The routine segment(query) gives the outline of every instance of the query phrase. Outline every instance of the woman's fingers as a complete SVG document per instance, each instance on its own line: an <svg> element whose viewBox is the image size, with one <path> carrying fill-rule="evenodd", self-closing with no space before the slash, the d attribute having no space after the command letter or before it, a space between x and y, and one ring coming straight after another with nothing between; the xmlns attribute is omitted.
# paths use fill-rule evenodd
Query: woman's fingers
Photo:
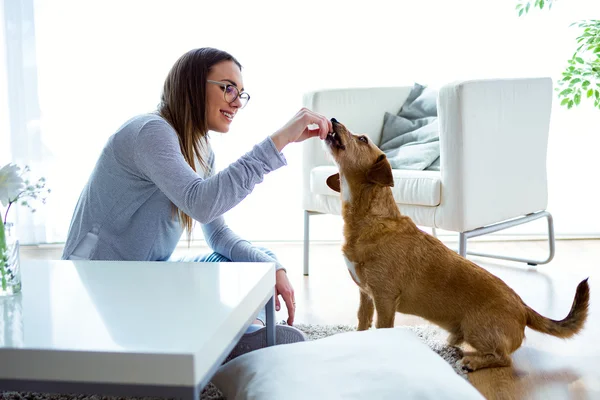
<svg viewBox="0 0 600 400"><path fill-rule="evenodd" d="M295 303L292 292L287 292L283 294L282 295L282 296L286 304L286 305L288 312L288 317L287 324L291 326L293 324L295 313Z"/></svg>
<svg viewBox="0 0 600 400"><path fill-rule="evenodd" d="M279 294L277 288L275 288L275 310L278 311L280 310L280 305Z"/></svg>
<svg viewBox="0 0 600 400"><path fill-rule="evenodd" d="M331 122L325 117L308 109L303 109L303 117L304 123L310 129L318 126L319 132L319 136L321 139L325 139L328 133L331 132L332 128Z"/></svg>
<svg viewBox="0 0 600 400"><path fill-rule="evenodd" d="M286 125L270 136L279 152L288 144L294 142L300 142L308 138L319 136L320 139L325 139L328 133L332 131L332 126L330 121L325 117L306 108L302 108Z"/></svg>

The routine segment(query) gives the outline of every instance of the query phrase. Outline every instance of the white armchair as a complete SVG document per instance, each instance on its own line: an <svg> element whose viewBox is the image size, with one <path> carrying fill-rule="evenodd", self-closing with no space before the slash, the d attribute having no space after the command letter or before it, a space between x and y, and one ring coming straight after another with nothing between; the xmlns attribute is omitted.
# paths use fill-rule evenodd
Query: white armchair
<svg viewBox="0 0 600 400"><path fill-rule="evenodd" d="M400 210L420 226L442 229L459 233L459 253L464 256L468 254L525 262L531 265L543 264L551 261L555 251L552 215L546 211L548 196L546 166L547 147L552 97L552 82L550 78L524 78L518 79L474 80L453 82L440 88L437 103L440 134L440 171L393 170L395 184L392 190ZM334 117L354 132L368 135L374 143L379 145L385 112L397 114L412 89L408 87L356 88L324 90L304 94L304 106L330 118ZM307 276L309 271L309 217L316 214L341 214L340 195L326 186L326 177L338 171L319 141L308 140L303 145L304 272ZM539 218L547 218L549 237L549 256L544 260L533 260L506 256L467 252L467 239L515 226Z"/></svg>

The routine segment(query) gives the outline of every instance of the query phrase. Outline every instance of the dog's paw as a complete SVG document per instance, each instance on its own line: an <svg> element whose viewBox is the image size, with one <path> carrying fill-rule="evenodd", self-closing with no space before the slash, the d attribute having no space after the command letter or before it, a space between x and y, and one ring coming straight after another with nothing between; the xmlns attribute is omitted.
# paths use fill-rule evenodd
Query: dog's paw
<svg viewBox="0 0 600 400"><path fill-rule="evenodd" d="M462 358L461 362L463 371L470 372L474 372L477 368L475 360L471 357L470 356L466 356Z"/></svg>

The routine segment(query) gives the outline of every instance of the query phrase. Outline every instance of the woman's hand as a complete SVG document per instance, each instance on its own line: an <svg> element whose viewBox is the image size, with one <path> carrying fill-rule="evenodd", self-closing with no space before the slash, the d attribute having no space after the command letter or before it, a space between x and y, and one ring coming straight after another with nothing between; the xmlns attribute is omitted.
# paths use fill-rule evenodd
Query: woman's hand
<svg viewBox="0 0 600 400"><path fill-rule="evenodd" d="M302 108L288 123L271 135L271 137L277 148L280 152L288 143L300 142L309 138L318 136L321 139L325 139L328 133L332 131L332 122L325 117L306 108ZM313 130L308 127L312 125L317 125Z"/></svg>
<svg viewBox="0 0 600 400"><path fill-rule="evenodd" d="M285 270L281 269L276 272L275 300L275 308L277 312L281 309L280 305L279 294L282 297L286 305L288 311L288 315L287 324L291 326L293 325L295 312L295 300L293 287L289 281Z"/></svg>

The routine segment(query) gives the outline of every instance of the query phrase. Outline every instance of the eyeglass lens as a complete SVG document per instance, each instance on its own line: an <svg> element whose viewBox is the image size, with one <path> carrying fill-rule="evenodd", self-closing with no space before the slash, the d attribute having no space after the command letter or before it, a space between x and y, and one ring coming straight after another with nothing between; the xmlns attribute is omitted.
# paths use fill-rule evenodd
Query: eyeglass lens
<svg viewBox="0 0 600 400"><path fill-rule="evenodd" d="M225 87L224 96L225 94L225 99L228 103L232 103L233 102L239 97L242 104L242 107L245 106L248 101L248 97L246 93L242 93L241 95L236 87L232 85L228 85Z"/></svg>

